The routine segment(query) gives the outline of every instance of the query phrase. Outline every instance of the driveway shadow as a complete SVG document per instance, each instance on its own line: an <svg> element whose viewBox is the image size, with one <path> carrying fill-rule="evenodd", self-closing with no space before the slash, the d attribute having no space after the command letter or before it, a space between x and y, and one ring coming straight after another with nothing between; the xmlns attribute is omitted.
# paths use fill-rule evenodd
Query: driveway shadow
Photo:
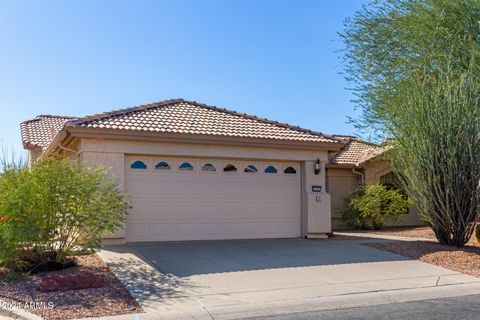
<svg viewBox="0 0 480 320"><path fill-rule="evenodd" d="M321 240L287 239L235 240L207 241L163 242L141 243L132 243L128 245L164 274L165 280L171 282L171 291L178 287L178 279L195 275L218 273L287 268L380 262L409 260L410 259L388 252L361 245L365 243L378 242L380 240L363 238L359 240ZM175 275L175 280L168 278Z"/></svg>
<svg viewBox="0 0 480 320"><path fill-rule="evenodd" d="M187 290L192 290L198 288L198 285L193 284L190 280L180 278L174 274L159 272L151 262L140 254L130 250L127 246L107 246L105 249L118 255L113 258L108 258L107 262L110 268L132 295L138 301L143 305L161 300L165 300L173 298L181 298L188 297Z"/></svg>

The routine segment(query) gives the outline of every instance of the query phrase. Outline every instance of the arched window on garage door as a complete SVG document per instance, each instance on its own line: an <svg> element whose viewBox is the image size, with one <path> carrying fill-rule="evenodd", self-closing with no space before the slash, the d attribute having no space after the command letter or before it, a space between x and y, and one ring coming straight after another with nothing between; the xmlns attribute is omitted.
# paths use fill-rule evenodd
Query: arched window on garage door
<svg viewBox="0 0 480 320"><path fill-rule="evenodd" d="M232 164L228 164L224 167L223 171L226 172L237 172L237 168Z"/></svg>
<svg viewBox="0 0 480 320"><path fill-rule="evenodd" d="M273 166L269 166L267 167L266 167L264 172L266 173L270 173L275 174L277 173L277 169Z"/></svg>
<svg viewBox="0 0 480 320"><path fill-rule="evenodd" d="M130 168L133 169L147 169L147 165L142 161L139 160L135 161L131 164Z"/></svg>
<svg viewBox="0 0 480 320"><path fill-rule="evenodd" d="M294 168L290 166L286 168L285 167L284 173L287 174L296 174L296 172L295 168Z"/></svg>
<svg viewBox="0 0 480 320"><path fill-rule="evenodd" d="M215 172L216 170L216 169L214 165L210 163L207 163L202 166L201 170L205 172Z"/></svg>
<svg viewBox="0 0 480 320"><path fill-rule="evenodd" d="M247 165L249 166L245 167L244 172L249 173L254 173L258 172L258 170L255 165Z"/></svg>
<svg viewBox="0 0 480 320"><path fill-rule="evenodd" d="M155 169L160 170L169 170L171 169L170 165L166 162L164 161L162 161L158 163L155 167Z"/></svg>
<svg viewBox="0 0 480 320"><path fill-rule="evenodd" d="M182 163L179 167L179 170L186 171L192 171L194 169L192 165L190 163L186 162Z"/></svg>

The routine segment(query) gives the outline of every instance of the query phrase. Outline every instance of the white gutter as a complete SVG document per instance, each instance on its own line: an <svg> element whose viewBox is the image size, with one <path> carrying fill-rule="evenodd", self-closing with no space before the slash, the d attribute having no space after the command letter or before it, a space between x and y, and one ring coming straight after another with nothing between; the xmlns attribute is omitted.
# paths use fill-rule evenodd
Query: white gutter
<svg viewBox="0 0 480 320"><path fill-rule="evenodd" d="M67 137L67 133L65 129L65 128L63 129L57 133L53 140L52 140L48 146L42 153L38 159L41 160L45 159L47 157L54 152L55 148L59 145L61 149L62 148L61 144L63 140Z"/></svg>
<svg viewBox="0 0 480 320"><path fill-rule="evenodd" d="M356 170L355 166L353 169L352 167L352 172L358 175L360 175L360 177L361 185L364 186L365 184L364 173L362 172L356 171Z"/></svg>

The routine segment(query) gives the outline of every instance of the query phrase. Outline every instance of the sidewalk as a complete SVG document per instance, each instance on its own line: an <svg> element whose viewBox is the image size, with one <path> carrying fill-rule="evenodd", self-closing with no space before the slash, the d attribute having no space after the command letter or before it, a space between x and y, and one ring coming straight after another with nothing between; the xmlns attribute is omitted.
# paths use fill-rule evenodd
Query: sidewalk
<svg viewBox="0 0 480 320"><path fill-rule="evenodd" d="M255 252L260 254L264 249L268 256L277 259L269 262L272 268L258 265L266 256L248 256L246 242L242 242L239 253L225 241L220 244L233 257L246 254L248 261L255 261L253 270L248 268L236 271L235 265L229 264L230 271L211 271L221 267L212 267L225 260L222 256L217 257L206 243L158 244L143 244L138 247L143 252L138 252L134 247L124 246L103 250L100 254L109 264L112 269L145 309L146 314L103 318L112 320L143 319L232 319L362 306L476 294L480 294L480 279L364 246L370 240L328 240L314 241L297 239L280 243L272 248L262 244L254 245ZM290 253L296 264L289 260L284 266L277 263ZM158 271L179 272L183 276ZM299 247L292 246L296 241L302 241ZM370 234L363 235L377 242ZM294 253L302 248L307 251ZM211 247L217 248L213 241ZM282 249L284 245L291 250ZM177 245L183 246L180 251Z"/></svg>
<svg viewBox="0 0 480 320"><path fill-rule="evenodd" d="M307 299L293 299L287 302L284 301L275 303L253 303L246 305L210 308L203 310L198 310L187 313L173 310L168 312L158 313L152 311L144 314L95 318L86 318L81 320L97 319L102 320L165 320L169 319L176 320L197 319L201 320L205 319L226 320L240 319L250 317L257 317L286 314L298 312L329 310L404 302L454 297L471 295L480 293L480 283L466 284L427 288L375 292L328 297L322 297Z"/></svg>

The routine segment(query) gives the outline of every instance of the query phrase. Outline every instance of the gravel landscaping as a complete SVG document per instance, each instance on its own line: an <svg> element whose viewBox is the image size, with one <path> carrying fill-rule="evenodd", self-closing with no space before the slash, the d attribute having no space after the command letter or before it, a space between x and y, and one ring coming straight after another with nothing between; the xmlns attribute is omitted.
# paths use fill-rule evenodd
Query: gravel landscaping
<svg viewBox="0 0 480 320"><path fill-rule="evenodd" d="M380 230L376 230L360 231L359 232L369 233L381 235L397 236L402 237L425 238L428 239L435 239L435 236L431 228L427 227L385 227Z"/></svg>
<svg viewBox="0 0 480 320"><path fill-rule="evenodd" d="M403 237L412 238L416 238L429 239L436 240L434 233L431 228L427 227L385 227L380 230L345 230L345 232L352 233L365 234L369 234L382 235ZM352 239L360 239L354 236L350 236L336 235L334 232L333 239L343 240ZM478 242L472 237L468 244L472 246L479 246Z"/></svg>
<svg viewBox="0 0 480 320"><path fill-rule="evenodd" d="M480 245L473 237L466 246L462 248L443 246L436 242L435 236L431 228L425 227L386 227L381 230L350 230L345 232L363 235L370 234L392 236L430 239L432 240L404 241L400 240L370 243L366 245L379 249L387 251L424 262L443 267L455 271L478 277L480 277ZM359 240L365 237L356 237L353 235L346 236L334 234L333 239L342 240Z"/></svg>
<svg viewBox="0 0 480 320"><path fill-rule="evenodd" d="M86 317L92 317L118 315L143 312L142 308L110 270L103 260L95 254L76 257L77 266L59 271L29 275L21 279L13 281L7 281L5 271L0 270L0 300L12 303L17 302L21 304L35 302L44 307L36 309L27 309L27 311L38 315L48 320L62 320ZM41 293L37 290L43 278L54 275L65 276L83 275L86 274L93 274L103 279L103 287L95 288ZM49 303L53 307L49 308Z"/></svg>
<svg viewBox="0 0 480 320"><path fill-rule="evenodd" d="M462 248L443 246L437 243L428 241L394 241L396 242L373 243L368 245L375 248L384 250L407 257L411 258L459 272L478 277L480 277L480 246L469 245Z"/></svg>

